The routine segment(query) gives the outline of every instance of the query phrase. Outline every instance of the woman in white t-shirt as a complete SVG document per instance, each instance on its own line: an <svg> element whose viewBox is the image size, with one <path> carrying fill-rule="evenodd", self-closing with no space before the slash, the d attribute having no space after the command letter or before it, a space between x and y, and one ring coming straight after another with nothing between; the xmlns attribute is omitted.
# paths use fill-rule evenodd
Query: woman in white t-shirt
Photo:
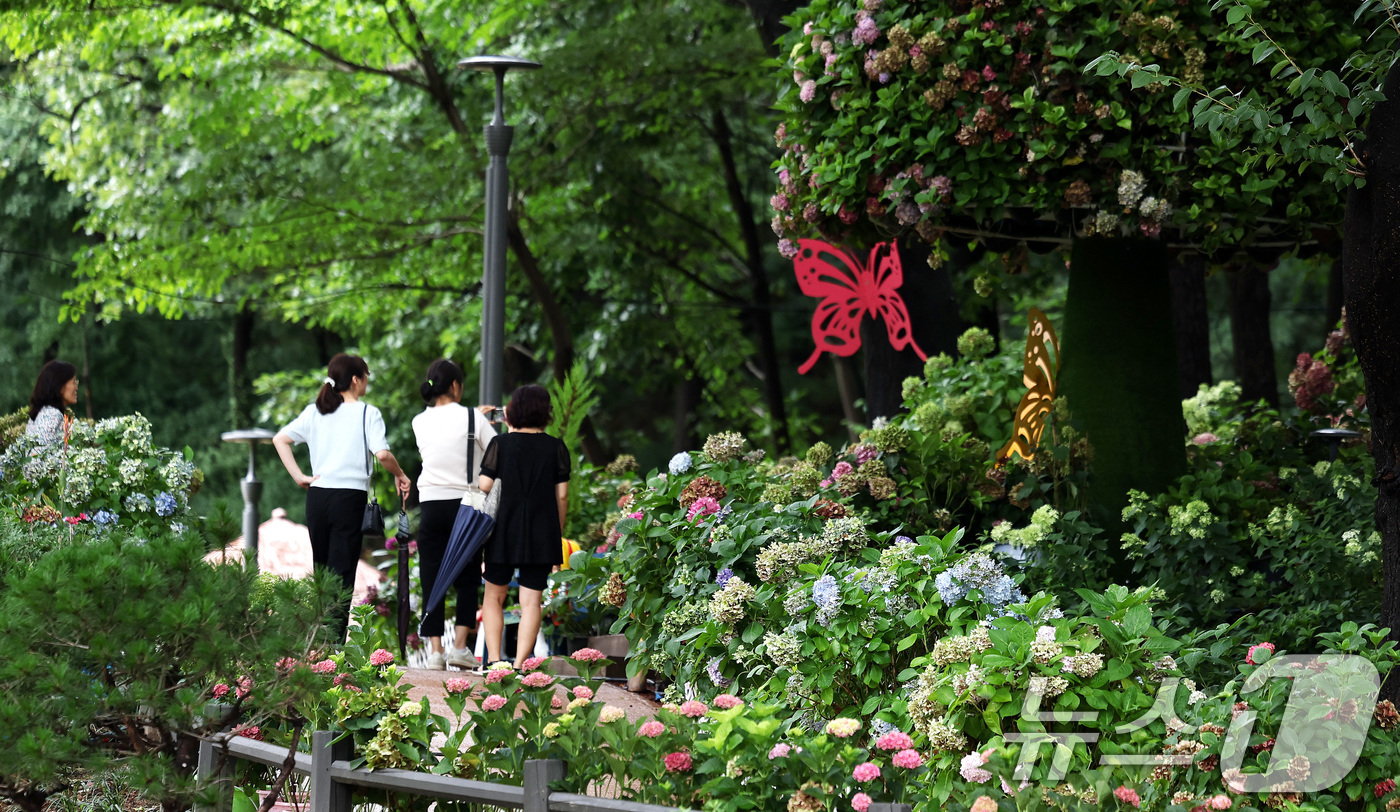
<svg viewBox="0 0 1400 812"><path fill-rule="evenodd" d="M343 640L348 621L349 602L362 549L362 524L375 458L393 475L401 498L409 492L411 483L398 464L387 443L384 420L379 410L361 401L369 386L369 368L362 358L341 353L333 357L328 366L328 374L316 400L275 436L273 442L283 463L295 482L307 491L306 512L314 563L338 574L345 589L345 602L337 614L338 640ZM305 442L309 447L313 474L303 474L292 451L293 445Z"/></svg>
<svg viewBox="0 0 1400 812"><path fill-rule="evenodd" d="M495 433L485 416L460 404L464 380L462 368L451 360L439 359L432 364L419 391L429 406L411 421L423 465L417 484L421 511L418 535L419 565L424 603L436 584L453 524L463 503L478 508L484 507L485 494L479 489L477 479L486 447ZM448 665L469 670L478 664L467 647L467 637L475 632L478 592L481 586L482 557L479 552L454 581L456 598L454 642L444 652L445 601L425 614L420 632L429 640L428 668L443 669ZM488 412L492 407L480 406L479 411Z"/></svg>

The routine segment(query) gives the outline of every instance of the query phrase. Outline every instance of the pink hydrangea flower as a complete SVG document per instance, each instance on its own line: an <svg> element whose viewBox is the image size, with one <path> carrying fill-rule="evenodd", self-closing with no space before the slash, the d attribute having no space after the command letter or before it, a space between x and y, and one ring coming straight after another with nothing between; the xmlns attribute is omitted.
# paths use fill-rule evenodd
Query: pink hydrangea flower
<svg viewBox="0 0 1400 812"><path fill-rule="evenodd" d="M591 700L595 695L592 689L583 685L575 687L572 692L573 696L580 699L587 699Z"/></svg>
<svg viewBox="0 0 1400 812"><path fill-rule="evenodd" d="M843 717L833 720L827 724L825 730L827 734L841 738L847 738L859 731L861 727L860 721L856 719Z"/></svg>
<svg viewBox="0 0 1400 812"><path fill-rule="evenodd" d="M212 687L211 693L213 697L221 699L227 695L231 689L227 684L219 683Z"/></svg>
<svg viewBox="0 0 1400 812"><path fill-rule="evenodd" d="M982 77L987 81L993 81L997 78L997 74L989 65L985 65L981 73Z"/></svg>
<svg viewBox="0 0 1400 812"><path fill-rule="evenodd" d="M500 682L505 679L506 675L511 672L511 669L489 669L484 676L484 682L487 684L492 684Z"/></svg>
<svg viewBox="0 0 1400 812"><path fill-rule="evenodd" d="M1267 650L1271 656L1275 650L1275 645L1269 642L1265 642L1249 647L1246 659L1247 664L1255 665L1258 664L1255 659L1255 652L1262 650Z"/></svg>
<svg viewBox="0 0 1400 812"><path fill-rule="evenodd" d="M815 98L816 88L816 81L808 79L800 85L799 98L803 103L810 103Z"/></svg>
<svg viewBox="0 0 1400 812"><path fill-rule="evenodd" d="M913 743L911 737L904 733L899 731L893 731L880 736L876 743L877 748L884 751L892 751L905 750L911 748Z"/></svg>
<svg viewBox="0 0 1400 812"><path fill-rule="evenodd" d="M790 207L790 201L786 195L781 193L772 196L770 199L770 206L774 209L780 211L787 211Z"/></svg>
<svg viewBox="0 0 1400 812"><path fill-rule="evenodd" d="M564 700L560 696L556 695L551 698L551 707L556 710L562 709L566 706Z"/></svg>
<svg viewBox="0 0 1400 812"><path fill-rule="evenodd" d="M522 684L527 687L532 688L544 688L550 686L554 681L553 675L538 671L527 674L522 680Z"/></svg>
<svg viewBox="0 0 1400 812"><path fill-rule="evenodd" d="M780 255L787 259L791 259L799 254L799 248L797 244L791 240L785 238L778 241L777 247Z"/></svg>
<svg viewBox="0 0 1400 812"><path fill-rule="evenodd" d="M684 715L691 718L698 718L704 716L709 710L708 706L702 702L691 700L682 704L679 709L680 714Z"/></svg>
<svg viewBox="0 0 1400 812"><path fill-rule="evenodd" d="M715 706L725 710L740 706L744 704L738 697L731 694L719 694L714 700Z"/></svg>
<svg viewBox="0 0 1400 812"><path fill-rule="evenodd" d="M467 692L470 688L470 682L463 678L453 678L447 680L444 684L445 689L448 694L457 694Z"/></svg>
<svg viewBox="0 0 1400 812"><path fill-rule="evenodd" d="M339 687L340 686L349 684L352 676L348 673L344 672L337 674L333 681L333 686Z"/></svg>
<svg viewBox="0 0 1400 812"><path fill-rule="evenodd" d="M241 699L245 697L250 693L253 686L253 683L251 679L247 677L243 677L238 682L235 692L236 696Z"/></svg>
<svg viewBox="0 0 1400 812"><path fill-rule="evenodd" d="M583 648L573 653L570 658L584 662L594 662L605 658L605 655L600 651L593 648Z"/></svg>
<svg viewBox="0 0 1400 812"><path fill-rule="evenodd" d="M1223 794L1218 794L1209 799L1206 805L1215 810L1225 810L1231 808L1232 804L1232 800L1227 796Z"/></svg>
<svg viewBox="0 0 1400 812"><path fill-rule="evenodd" d="M1191 442L1195 445L1202 446L1214 443L1219 441L1219 436L1209 432L1204 432L1193 437Z"/></svg>
<svg viewBox="0 0 1400 812"><path fill-rule="evenodd" d="M836 463L832 471L831 479L837 479L849 473L855 469L849 462L843 460Z"/></svg>
<svg viewBox="0 0 1400 812"><path fill-rule="evenodd" d="M681 772L690 770L692 766L692 758L687 752L674 752L665 756L663 761L668 772Z"/></svg>
<svg viewBox="0 0 1400 812"><path fill-rule="evenodd" d="M284 657L275 664L276 669L280 671L291 671L296 667L297 663L296 659L291 657Z"/></svg>
<svg viewBox="0 0 1400 812"><path fill-rule="evenodd" d="M996 802L988 796L982 795L977 798L973 803L971 807L971 812L996 812L997 808Z"/></svg>
<svg viewBox="0 0 1400 812"><path fill-rule="evenodd" d="M314 673L323 674L329 674L335 672L337 667L336 663L330 659L324 659L312 665L311 668Z"/></svg>
<svg viewBox="0 0 1400 812"><path fill-rule="evenodd" d="M235 731L236 735L245 737L260 741L263 741L263 735L259 727L255 726L249 726L245 727L239 728Z"/></svg>
<svg viewBox="0 0 1400 812"><path fill-rule="evenodd" d="M785 757L791 752L791 746L786 743L779 743L772 748L767 755L770 760Z"/></svg>
<svg viewBox="0 0 1400 812"><path fill-rule="evenodd" d="M865 762L855 767L853 771L853 777L857 782L864 783L868 782L880 777L881 773L880 768L875 764L871 762Z"/></svg>
<svg viewBox="0 0 1400 812"><path fill-rule="evenodd" d="M960 773L965 780L979 784L988 782L992 776L990 772L982 767L988 760L988 756L974 750L962 758L960 765Z"/></svg>
<svg viewBox="0 0 1400 812"><path fill-rule="evenodd" d="M370 656L370 663L375 666L383 666L388 665L394 662L394 655L389 651L385 649L377 649Z"/></svg>
<svg viewBox="0 0 1400 812"><path fill-rule="evenodd" d="M654 720L650 720L641 725L638 731L639 735L650 738L654 738L659 736L665 731L665 727L661 722Z"/></svg>
<svg viewBox="0 0 1400 812"><path fill-rule="evenodd" d="M534 671L544 664L546 658L540 657L531 657L523 662L521 669L524 672Z"/></svg>
<svg viewBox="0 0 1400 812"><path fill-rule="evenodd" d="M920 754L914 749L905 749L896 753L892 758L892 762L895 766L907 769L915 769L919 767L923 764L923 760Z"/></svg>
<svg viewBox="0 0 1400 812"><path fill-rule="evenodd" d="M1140 797L1136 791L1125 786L1121 785L1113 791L1115 796L1120 802L1130 805L1135 808L1139 808L1141 804Z"/></svg>
<svg viewBox="0 0 1400 812"><path fill-rule="evenodd" d="M707 496L696 499L689 508L687 514L687 521L694 521L697 516L707 516L716 513L720 510L720 506L717 500L712 497Z"/></svg>
<svg viewBox="0 0 1400 812"><path fill-rule="evenodd" d="M492 694L488 696L482 701L481 706L482 710L492 712L499 710L505 706L507 701L504 696Z"/></svg>
<svg viewBox="0 0 1400 812"><path fill-rule="evenodd" d="M410 555L414 555L417 553L418 545L416 541L410 540L407 545Z"/></svg>
<svg viewBox="0 0 1400 812"><path fill-rule="evenodd" d="M851 802L852 808L857 812L867 812L873 801L870 795L861 792L854 795Z"/></svg>

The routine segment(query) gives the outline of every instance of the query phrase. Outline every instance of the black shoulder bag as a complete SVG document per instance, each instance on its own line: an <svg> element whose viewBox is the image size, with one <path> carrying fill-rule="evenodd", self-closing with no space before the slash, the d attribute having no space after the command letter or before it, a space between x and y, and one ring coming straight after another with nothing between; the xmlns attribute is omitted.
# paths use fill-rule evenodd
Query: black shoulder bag
<svg viewBox="0 0 1400 812"><path fill-rule="evenodd" d="M361 528L362 534L382 536L385 528L385 516L384 511L373 492L372 481L374 466L373 457L368 448L367 435L367 423L368 405L365 405L362 417L362 430L367 467L367 477L369 477L369 501L365 505Z"/></svg>

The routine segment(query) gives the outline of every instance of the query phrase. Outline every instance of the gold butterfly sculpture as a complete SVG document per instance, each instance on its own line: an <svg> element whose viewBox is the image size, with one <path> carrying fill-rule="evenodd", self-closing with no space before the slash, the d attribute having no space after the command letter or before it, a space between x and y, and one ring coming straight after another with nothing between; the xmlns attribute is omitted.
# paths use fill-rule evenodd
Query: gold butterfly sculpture
<svg viewBox="0 0 1400 812"><path fill-rule="evenodd" d="M1046 415L1052 410L1053 401L1057 393L1056 382L1060 352L1057 337L1048 317L1036 307L1029 311L1028 333L1023 359L1023 381L1028 390L1021 399L1016 410L1013 426L1013 437L997 454L996 468L1002 468L1009 462L1013 451L1025 460L1032 460L1044 431Z"/></svg>

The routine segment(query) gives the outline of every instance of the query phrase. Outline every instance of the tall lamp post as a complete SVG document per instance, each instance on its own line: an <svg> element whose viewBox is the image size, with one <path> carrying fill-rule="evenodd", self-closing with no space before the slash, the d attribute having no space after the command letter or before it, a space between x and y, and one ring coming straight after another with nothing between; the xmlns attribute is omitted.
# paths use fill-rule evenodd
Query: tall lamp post
<svg viewBox="0 0 1400 812"><path fill-rule="evenodd" d="M540 63L521 58L496 55L483 55L462 60L458 66L469 69L495 72L495 108L493 121L483 128L489 155L486 183L486 202L482 332L479 403L498 404L503 394L505 263L507 243L508 172L507 160L514 129L505 124L503 87L506 73L512 69L529 70L540 68Z"/></svg>
<svg viewBox="0 0 1400 812"><path fill-rule="evenodd" d="M249 449L248 470L245 478L239 482L244 502L244 507L242 527L245 544L245 566L256 572L258 567L258 546L259 520L258 505L264 484L257 479L255 470L256 456L256 448L259 443L270 444L276 433L266 429L255 428L224 432L220 437L225 442L246 443Z"/></svg>

